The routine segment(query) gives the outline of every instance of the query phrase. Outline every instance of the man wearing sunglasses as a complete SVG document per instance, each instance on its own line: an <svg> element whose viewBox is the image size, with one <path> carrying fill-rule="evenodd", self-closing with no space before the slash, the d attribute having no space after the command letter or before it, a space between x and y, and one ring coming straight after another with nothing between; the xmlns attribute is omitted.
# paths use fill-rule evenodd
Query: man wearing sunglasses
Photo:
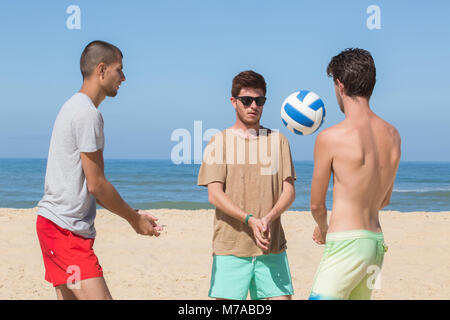
<svg viewBox="0 0 450 320"><path fill-rule="evenodd" d="M231 103L235 110L236 120L233 126L213 136L205 151L203 162L198 175L198 185L207 186L210 203L216 207L214 223L212 276L209 296L213 298L242 300L247 298L249 292L252 299L290 299L293 291L286 251L286 241L280 219L281 214L291 205L295 198L294 182L296 178L288 142L283 134L260 126L260 120L266 98L266 83L261 75L252 71L245 71L240 73L233 79ZM266 170L269 158L270 170Z"/></svg>

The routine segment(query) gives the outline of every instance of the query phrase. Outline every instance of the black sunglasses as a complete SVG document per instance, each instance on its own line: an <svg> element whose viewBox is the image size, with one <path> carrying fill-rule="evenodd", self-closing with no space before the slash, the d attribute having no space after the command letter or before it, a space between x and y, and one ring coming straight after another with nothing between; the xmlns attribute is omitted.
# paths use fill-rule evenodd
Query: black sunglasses
<svg viewBox="0 0 450 320"><path fill-rule="evenodd" d="M255 101L257 106L263 106L265 103L267 98L262 96L257 97L243 96L238 96L233 98L240 100L243 104L244 106L248 107Z"/></svg>

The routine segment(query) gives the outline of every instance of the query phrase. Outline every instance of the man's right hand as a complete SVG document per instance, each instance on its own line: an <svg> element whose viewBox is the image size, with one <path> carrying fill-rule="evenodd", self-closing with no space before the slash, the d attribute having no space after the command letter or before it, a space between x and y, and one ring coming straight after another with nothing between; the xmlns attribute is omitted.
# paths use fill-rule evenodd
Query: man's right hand
<svg viewBox="0 0 450 320"><path fill-rule="evenodd" d="M163 228L155 223L158 219L149 213L141 210L135 210L136 214L135 218L130 222L131 225L138 234L158 237Z"/></svg>
<svg viewBox="0 0 450 320"><path fill-rule="evenodd" d="M326 243L326 237L327 231L323 230L321 230L317 225L314 230L312 238L314 242L315 242L320 245L322 245Z"/></svg>
<svg viewBox="0 0 450 320"><path fill-rule="evenodd" d="M261 220L253 217L250 217L249 221L248 219L248 224L251 228L253 232L256 242L257 246L262 249L264 254L268 254L269 252L270 239L266 239L264 235L264 226Z"/></svg>

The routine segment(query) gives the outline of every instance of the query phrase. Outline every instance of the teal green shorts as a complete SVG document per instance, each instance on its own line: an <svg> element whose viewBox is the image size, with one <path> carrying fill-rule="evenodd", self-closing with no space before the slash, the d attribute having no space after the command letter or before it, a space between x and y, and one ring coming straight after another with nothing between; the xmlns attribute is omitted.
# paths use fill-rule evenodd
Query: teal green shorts
<svg viewBox="0 0 450 320"><path fill-rule="evenodd" d="M334 299L350 299L367 300L371 298L372 289L376 288L377 281L382 265L385 251L387 251L387 247L384 243L383 234L366 230L349 230L351 231L336 232L327 234L324 253L316 274L310 296L309 300Z"/></svg>
<svg viewBox="0 0 450 320"><path fill-rule="evenodd" d="M245 300L250 292L250 298L256 300L293 294L293 290L289 266L287 258L286 251L279 254L272 254L253 257L239 257L231 255L213 255L213 261L210 290L208 295L212 298L217 298L237 300Z"/></svg>

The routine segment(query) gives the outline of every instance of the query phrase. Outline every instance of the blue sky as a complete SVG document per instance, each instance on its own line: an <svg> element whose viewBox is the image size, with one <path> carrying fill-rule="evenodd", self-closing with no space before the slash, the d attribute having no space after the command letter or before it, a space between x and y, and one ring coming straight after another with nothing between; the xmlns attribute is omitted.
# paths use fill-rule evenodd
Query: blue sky
<svg viewBox="0 0 450 320"><path fill-rule="evenodd" d="M331 126L344 119L336 103L332 82L326 75L325 69L331 57L348 47L360 47L371 51L377 67L377 82L371 101L373 111L397 127L402 137L402 160L450 161L450 77L450 2L446 1L288 1L239 1L235 0L197 1L17 1L7 0L0 3L0 26L2 69L0 73L0 157L46 158L53 124L59 108L81 85L79 58L84 46L92 40L101 39L117 45L124 54L124 71L127 79L115 98L107 98L100 107L105 121L105 158L125 158L170 159L171 150L177 143L170 140L171 133L179 127L194 132L194 120L202 120L204 130L211 128L224 129L232 125L235 119L234 111L229 101L232 78L240 71L251 69L263 74L268 85L267 101L262 120L263 125L280 130L289 138L294 160L312 160L314 141L317 134L305 137L294 135L282 126L280 115L281 102L292 92L303 89L313 90L321 96L327 110L327 117L322 129ZM81 30L70 30L66 27L67 7L73 4L81 8ZM368 5L377 4L381 10L381 30L369 30L366 25Z"/></svg>

